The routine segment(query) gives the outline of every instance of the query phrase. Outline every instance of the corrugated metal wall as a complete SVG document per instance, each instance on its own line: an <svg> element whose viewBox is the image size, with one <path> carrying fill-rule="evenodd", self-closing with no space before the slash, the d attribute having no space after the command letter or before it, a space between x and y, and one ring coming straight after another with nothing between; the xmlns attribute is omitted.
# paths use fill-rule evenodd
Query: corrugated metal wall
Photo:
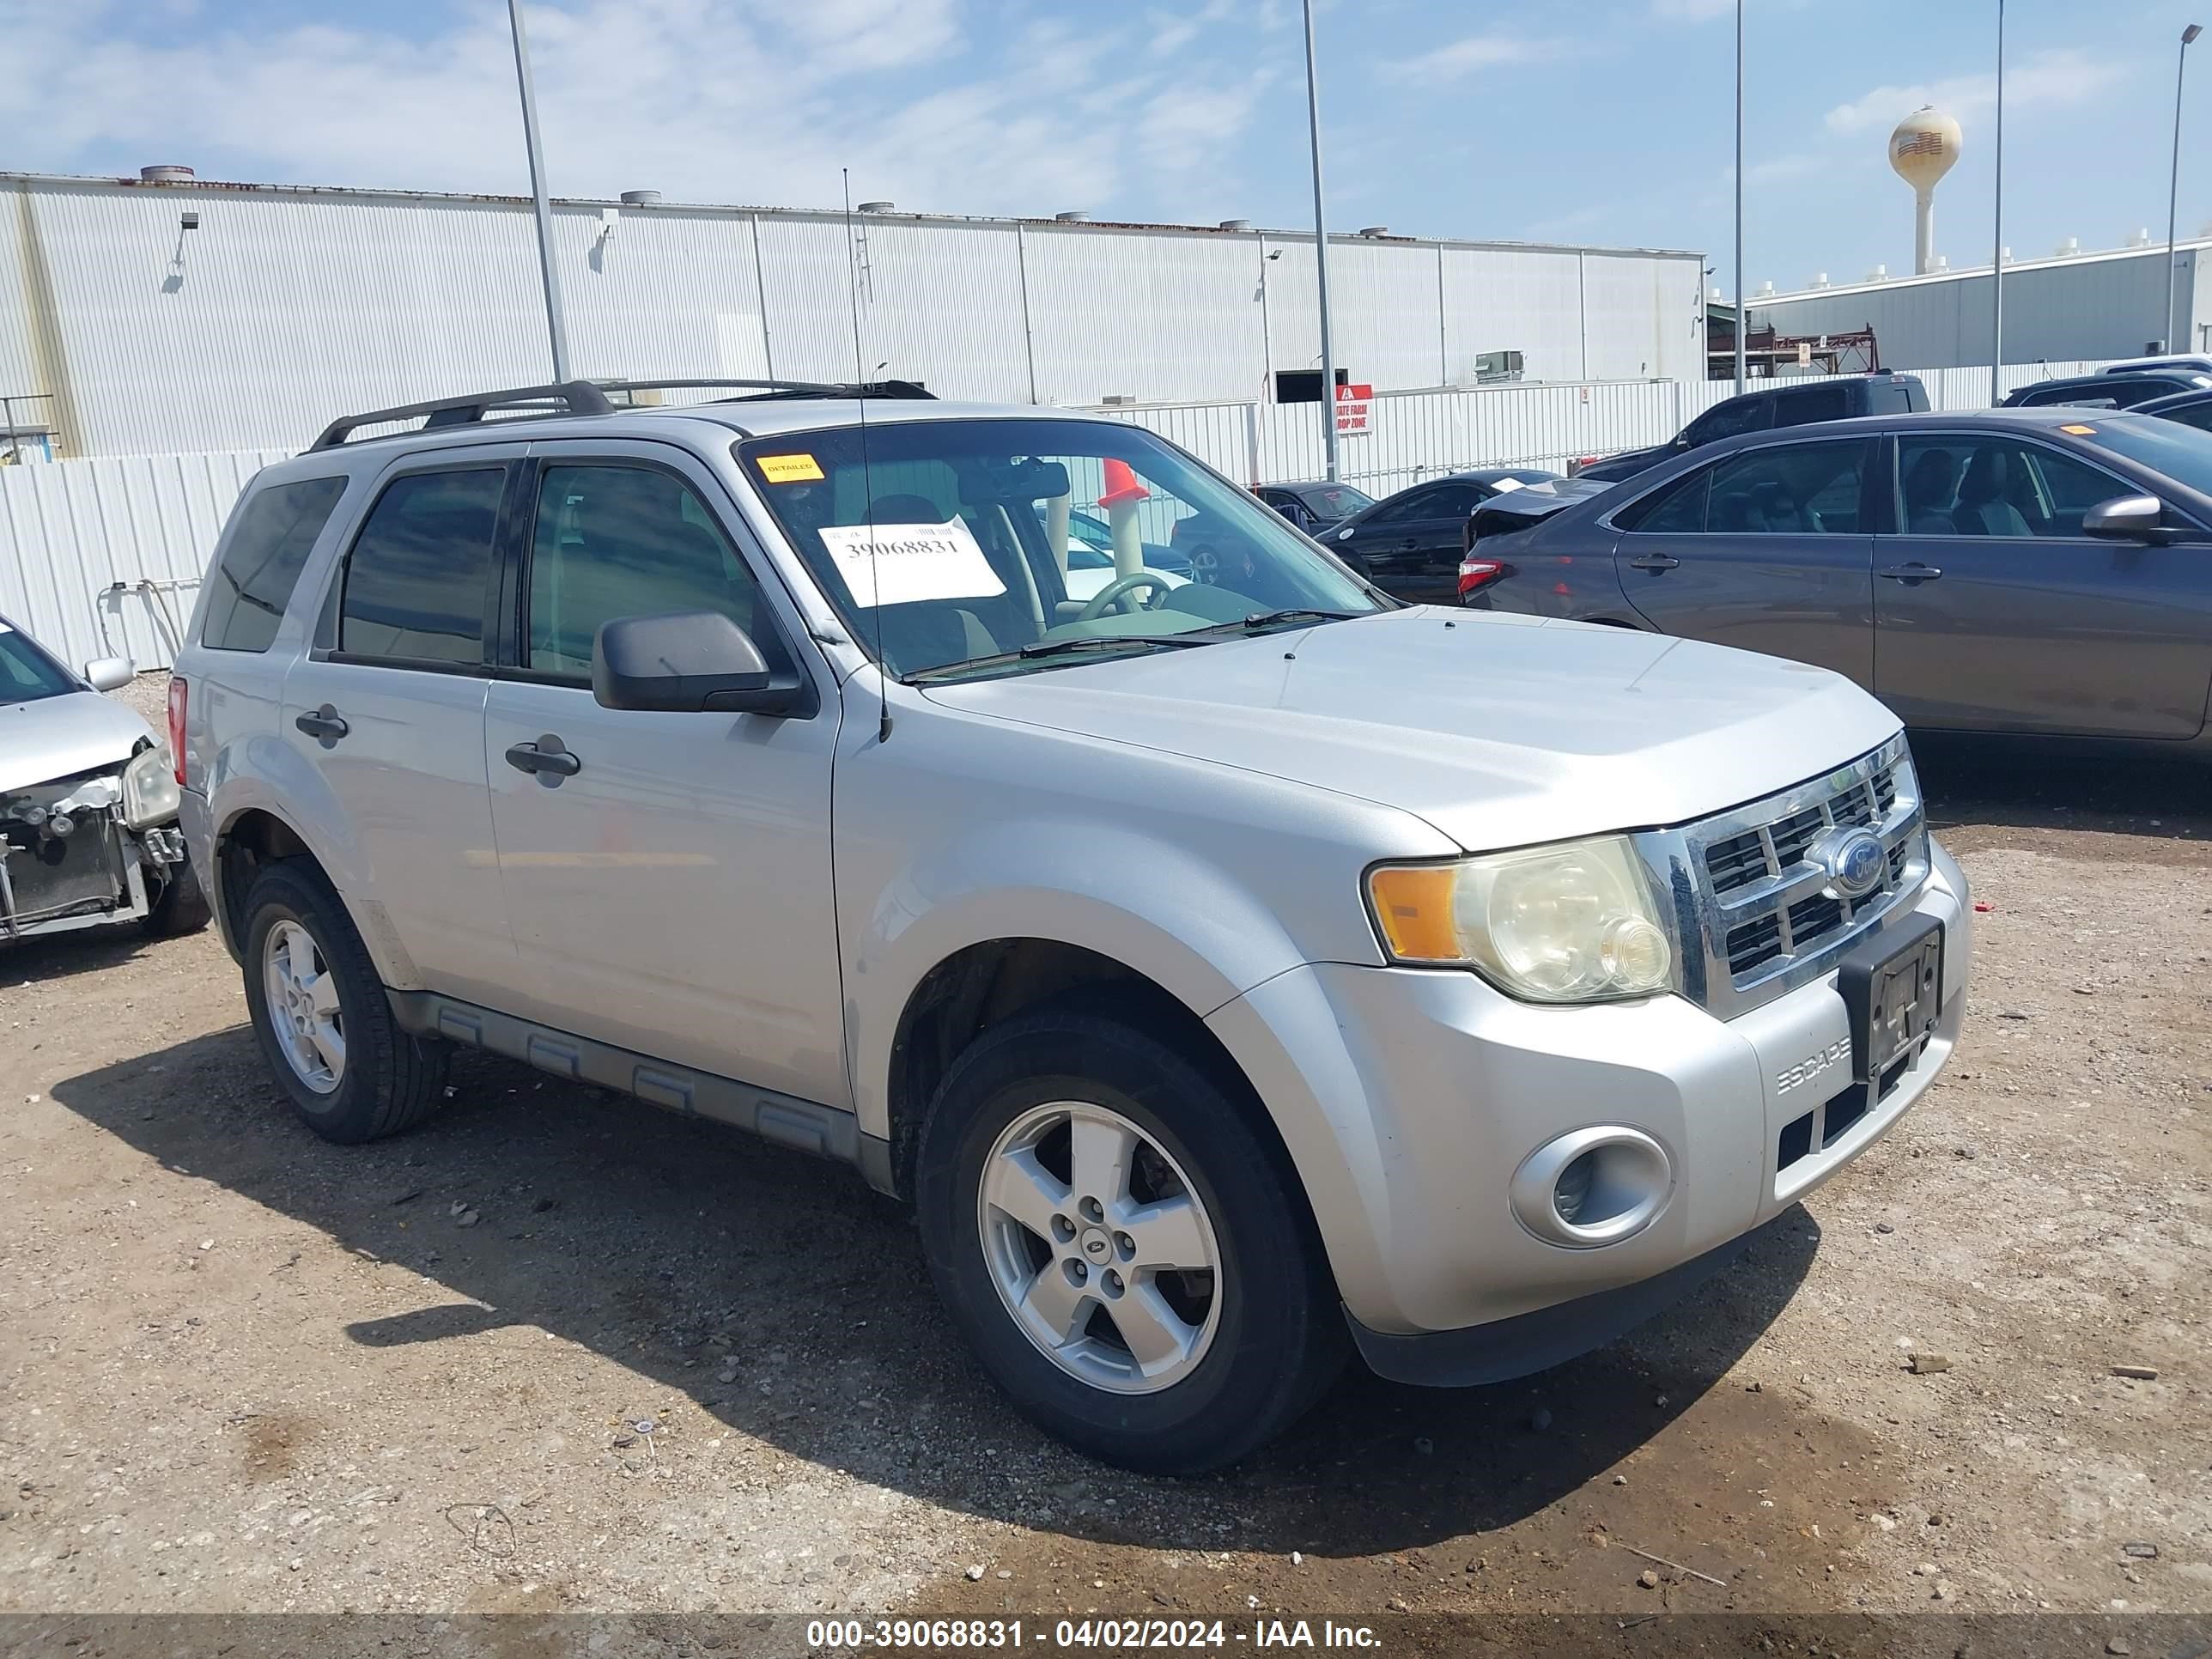
<svg viewBox="0 0 2212 1659"><path fill-rule="evenodd" d="M194 185L163 187L16 176L0 226L0 393L54 392L61 454L100 455L304 444L333 415L452 392L550 379L550 358L529 209L517 201ZM1271 371L1318 366L1312 241L1293 234L859 215L860 368L921 379L945 396L1087 404L1113 395L1172 401L1267 397ZM576 374L848 379L856 371L850 241L842 215L673 206L618 210L580 204L556 207L553 230ZM1703 363L1692 325L1702 262L1692 254L1597 253L1346 237L1332 240L1338 361L1352 380L1392 390L1469 383L1476 351L1522 349L1530 375L1565 379L1698 377Z"/></svg>
<svg viewBox="0 0 2212 1659"><path fill-rule="evenodd" d="M2139 252L2008 266L2004 279L2004 354L2010 363L2114 359L2141 355L2150 339L2171 338L2173 350L2212 350L2212 342L2198 337L2195 325L2212 323L2212 306L2194 301L2196 275L2212 244L2200 242L2176 252L2175 317L2166 325L2166 254L2163 243ZM1753 322L1793 336L1873 328L1886 363L1951 367L1988 363L1991 340L1991 283L1986 271L1906 280L1779 299L1752 307Z"/></svg>
<svg viewBox="0 0 2212 1659"><path fill-rule="evenodd" d="M288 453L265 450L91 459L0 468L0 612L75 665L108 653L131 656L142 669L167 665L168 659L151 605L167 601L178 624L187 617L213 546L234 502L257 470ZM113 584L159 583L156 592L107 593Z"/></svg>
<svg viewBox="0 0 2212 1659"><path fill-rule="evenodd" d="M145 595L102 596L114 583L149 579L183 585L176 614L185 614L226 514L253 471L288 451L264 450L96 459L0 468L0 610L76 664L112 650L132 655L143 669L167 664ZM1572 458L1662 441L1734 389L1729 382L1503 386L1474 391L1382 394L1373 402L1372 432L1341 441L1344 478L1377 497L1439 473L1483 465L1527 465L1563 471ZM1319 406L1221 402L1115 408L1103 412L1162 434L1240 483L1317 478L1324 471ZM1975 409L1988 404L1986 368L1922 371L1936 409ZM2005 390L2057 374L2090 373L2094 362L2008 367Z"/></svg>

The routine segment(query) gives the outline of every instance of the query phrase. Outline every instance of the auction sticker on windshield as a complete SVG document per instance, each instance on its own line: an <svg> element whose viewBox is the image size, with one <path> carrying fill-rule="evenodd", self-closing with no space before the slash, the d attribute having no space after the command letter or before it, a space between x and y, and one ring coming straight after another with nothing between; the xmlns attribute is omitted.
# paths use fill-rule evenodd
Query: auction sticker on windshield
<svg viewBox="0 0 2212 1659"><path fill-rule="evenodd" d="M870 606L1000 596L1007 591L963 520L957 515L941 524L886 524L821 527L817 533L859 605Z"/></svg>

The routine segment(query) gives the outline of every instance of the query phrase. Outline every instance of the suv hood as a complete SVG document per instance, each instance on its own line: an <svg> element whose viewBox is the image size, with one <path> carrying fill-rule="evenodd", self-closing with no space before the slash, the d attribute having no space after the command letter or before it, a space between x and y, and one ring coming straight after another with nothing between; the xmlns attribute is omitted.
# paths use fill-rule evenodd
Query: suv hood
<svg viewBox="0 0 2212 1659"><path fill-rule="evenodd" d="M1864 754L1899 731L1897 717L1846 679L1818 667L1652 634L1521 615L1419 607L1227 643L975 683L927 686L923 694L938 704L1280 776L1412 811L1471 852L1688 821L1771 793Z"/></svg>
<svg viewBox="0 0 2212 1659"><path fill-rule="evenodd" d="M111 766L121 767L139 743L153 737L146 720L127 706L95 692L80 691L27 702L0 703L0 793Z"/></svg>

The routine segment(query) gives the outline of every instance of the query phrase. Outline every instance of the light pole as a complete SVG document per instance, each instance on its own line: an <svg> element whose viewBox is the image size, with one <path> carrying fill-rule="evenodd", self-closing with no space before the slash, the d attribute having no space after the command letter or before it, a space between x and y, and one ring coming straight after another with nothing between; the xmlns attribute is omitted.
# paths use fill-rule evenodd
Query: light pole
<svg viewBox="0 0 2212 1659"><path fill-rule="evenodd" d="M508 1L533 201L535 222L555 379L563 383L569 379L568 358L559 284L553 253L548 198L544 177L531 68L520 0Z"/></svg>
<svg viewBox="0 0 2212 1659"><path fill-rule="evenodd" d="M2169 227L2165 319L2160 328L2164 349L2172 350L2172 319L2174 315L2176 222L2183 88L2187 49L2202 33L2201 26L2191 22L2182 33L2178 55L2172 157L2169 200Z"/></svg>
<svg viewBox="0 0 2212 1659"><path fill-rule="evenodd" d="M1734 368L1735 393L1744 393L1747 384L1746 349L1748 319L1744 282L1743 199L1744 182L1744 27L1742 0L1736 0L1735 73L1735 318L1734 334Z"/></svg>
<svg viewBox="0 0 2212 1659"><path fill-rule="evenodd" d="M2003 256L2002 228L2004 28L2004 0L1997 0L1996 141L1992 257L1992 293L1993 322L1990 404L1993 409L2002 403L2002 283Z"/></svg>
<svg viewBox="0 0 2212 1659"><path fill-rule="evenodd" d="M1316 265L1322 386L1322 412L1326 477L1330 483L1340 480L1339 452L1335 409L1336 393L1328 283L1328 246L1325 221L1322 163L1312 0L1304 0L1304 11L1316 246Z"/></svg>

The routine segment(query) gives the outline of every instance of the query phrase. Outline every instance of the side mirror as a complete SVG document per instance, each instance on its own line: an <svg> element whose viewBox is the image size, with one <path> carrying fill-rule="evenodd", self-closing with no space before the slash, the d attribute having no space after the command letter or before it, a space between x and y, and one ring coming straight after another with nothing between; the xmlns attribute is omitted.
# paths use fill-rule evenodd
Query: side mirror
<svg viewBox="0 0 2212 1659"><path fill-rule="evenodd" d="M677 712L747 712L775 714L811 713L811 684L795 676L774 676L757 647L737 623L720 612L698 611L614 619L602 625L594 641L592 677L594 701L607 708Z"/></svg>
<svg viewBox="0 0 2212 1659"><path fill-rule="evenodd" d="M2145 494L2117 497L2096 504L2087 510L2082 520L2083 533L2094 538L2157 543L2166 538L2161 524L2164 505L2156 496Z"/></svg>
<svg viewBox="0 0 2212 1659"><path fill-rule="evenodd" d="M119 657L107 657L88 661L83 666L83 677L95 690L105 692L115 690L131 683L135 677L135 665L131 659Z"/></svg>

